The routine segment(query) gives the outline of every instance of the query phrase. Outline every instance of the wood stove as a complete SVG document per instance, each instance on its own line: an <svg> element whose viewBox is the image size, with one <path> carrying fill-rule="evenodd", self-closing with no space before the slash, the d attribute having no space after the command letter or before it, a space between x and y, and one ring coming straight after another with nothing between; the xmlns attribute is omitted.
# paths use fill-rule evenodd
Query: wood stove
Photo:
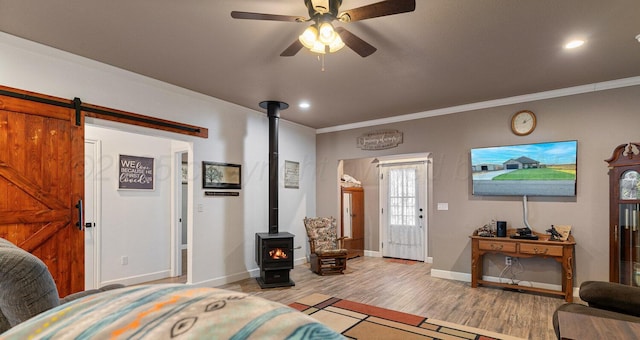
<svg viewBox="0 0 640 340"><path fill-rule="evenodd" d="M260 268L260 276L257 280L261 288L268 288L294 286L295 284L290 278L290 271L293 267L294 235L287 232L279 232L278 221L278 134L279 110L288 108L288 104L276 101L264 101L259 104L262 108L266 109L269 120L269 220L268 233L256 233L255 246L255 252L256 262Z"/></svg>
<svg viewBox="0 0 640 340"><path fill-rule="evenodd" d="M256 279L262 288L270 288L288 286L294 286L295 284L290 278L290 271L294 266L293 241L294 235L287 232L281 232L276 234L262 233L256 233L256 249L255 253L256 257L256 262L260 267L260 277Z"/></svg>

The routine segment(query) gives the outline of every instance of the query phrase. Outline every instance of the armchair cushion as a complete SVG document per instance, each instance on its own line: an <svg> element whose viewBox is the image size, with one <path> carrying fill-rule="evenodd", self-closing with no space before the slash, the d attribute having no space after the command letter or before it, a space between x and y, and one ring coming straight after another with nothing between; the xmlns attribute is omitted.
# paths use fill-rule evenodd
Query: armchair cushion
<svg viewBox="0 0 640 340"><path fill-rule="evenodd" d="M581 284L579 294L581 299L586 302L592 307L640 317L640 288L616 283L597 281L586 281Z"/></svg>
<svg viewBox="0 0 640 340"><path fill-rule="evenodd" d="M348 251L345 249L327 249L329 250L316 251L316 255L317 254L321 256L334 256L347 255Z"/></svg>
<svg viewBox="0 0 640 340"><path fill-rule="evenodd" d="M313 219L305 219L305 224L309 238L314 244L315 252L318 254L322 254L325 252L331 252L340 249L335 218L331 217L320 217Z"/></svg>
<svg viewBox="0 0 640 340"><path fill-rule="evenodd" d="M88 295L112 289L124 287L124 285L118 284L109 285L101 288L71 294L62 299L59 298L56 284L45 263L34 255L24 250L7 240L0 238L0 334L22 322L66 302Z"/></svg>
<svg viewBox="0 0 640 340"><path fill-rule="evenodd" d="M0 333L37 314L59 305L58 292L54 281L46 266L40 259L3 239L1 248L0 265Z"/></svg>

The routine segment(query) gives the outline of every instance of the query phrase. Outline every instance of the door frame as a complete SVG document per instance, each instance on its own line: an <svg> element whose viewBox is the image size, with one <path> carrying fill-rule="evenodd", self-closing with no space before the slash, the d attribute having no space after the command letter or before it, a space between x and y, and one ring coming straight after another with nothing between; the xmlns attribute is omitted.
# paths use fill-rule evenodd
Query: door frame
<svg viewBox="0 0 640 340"><path fill-rule="evenodd" d="M91 144L93 149L93 154L95 158L93 164L93 168L91 171L94 181L93 193L94 193L92 208L87 206L85 196L85 210L92 209L94 218L93 217L94 226L92 227L94 239L93 240L93 272L94 274L92 287L97 288L101 286L101 260L100 256L101 252L101 230L98 226L102 227L101 220L101 190L102 190L99 179L102 167L102 149L100 140L90 139L85 138L84 143L86 148L87 144ZM89 249L85 248L85 269L86 265L87 253ZM85 156L85 178L87 169L86 154ZM86 227L83 227L86 238ZM85 281L87 279L85 275Z"/></svg>
<svg viewBox="0 0 640 340"><path fill-rule="evenodd" d="M381 165L386 164L395 164L399 165L423 162L425 169L425 188L423 188L424 196L424 212L425 216L423 220L424 228L423 242L424 262L429 263L433 263L433 258L429 256L429 224L431 213L431 209L430 204L432 195L433 179L432 172L433 162L431 153L418 153L414 154L397 155L382 157L378 157L378 175L380 178L381 172ZM384 196L386 191L380 185L378 190L379 196L379 242L380 256L384 253L383 248L383 244L386 240L386 232L385 227L386 223L384 220L386 216L382 214L383 204L386 200Z"/></svg>
<svg viewBox="0 0 640 340"><path fill-rule="evenodd" d="M191 244L191 235L193 222L192 205L192 197L191 193L193 184L192 153L192 143L187 143L188 147L183 147L175 148L172 153L172 161L174 165L172 172L172 210L171 215L172 219L171 228L171 244L170 277L182 276L182 212L182 199L183 195L182 184L182 154L186 153L188 158L187 167L187 228L187 283L192 282L192 271L190 267L191 262L191 253L189 245Z"/></svg>

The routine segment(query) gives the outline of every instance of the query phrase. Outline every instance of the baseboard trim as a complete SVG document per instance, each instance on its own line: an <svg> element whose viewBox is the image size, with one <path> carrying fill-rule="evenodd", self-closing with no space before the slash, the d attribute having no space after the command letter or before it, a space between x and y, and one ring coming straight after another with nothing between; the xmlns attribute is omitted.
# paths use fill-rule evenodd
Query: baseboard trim
<svg viewBox="0 0 640 340"><path fill-rule="evenodd" d="M364 250L364 256L367 257L382 257L382 256L381 252L377 251Z"/></svg>
<svg viewBox="0 0 640 340"><path fill-rule="evenodd" d="M242 272L229 275L217 278L211 280L203 281L196 283L190 283L193 285L199 287L216 287L230 283L236 282L242 280L249 278L255 278L260 276L260 268L254 268L249 270ZM294 266L304 264L308 262L305 256L301 258L294 259Z"/></svg>
<svg viewBox="0 0 640 340"><path fill-rule="evenodd" d="M379 251L373 251L365 250L364 252L364 256L367 257L376 257L380 258L383 257L381 252ZM433 258L431 257L427 257L424 262L427 263L433 263Z"/></svg>
<svg viewBox="0 0 640 340"><path fill-rule="evenodd" d="M466 282L471 282L471 274L469 273L454 272L435 269L431 269L431 276L433 277ZM526 286L532 286L538 288L553 290L561 290L562 286L560 285L529 281L521 280L519 285ZM482 279L486 281L493 282L501 282L500 277L487 276L483 276ZM573 289L573 296L575 297L579 296L579 288L575 287Z"/></svg>
<svg viewBox="0 0 640 340"><path fill-rule="evenodd" d="M148 273L141 275L128 277L124 278L120 278L116 280L103 281L98 284L98 287L107 286L105 285L113 284L134 285L143 283L153 281L159 280L171 277L170 274L170 270L166 269L168 270L164 270L152 273Z"/></svg>

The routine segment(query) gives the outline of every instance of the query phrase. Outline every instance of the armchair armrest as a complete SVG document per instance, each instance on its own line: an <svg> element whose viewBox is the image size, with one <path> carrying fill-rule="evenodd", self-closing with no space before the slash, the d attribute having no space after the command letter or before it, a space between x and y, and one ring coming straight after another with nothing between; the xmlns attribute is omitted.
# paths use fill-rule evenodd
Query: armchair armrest
<svg viewBox="0 0 640 340"><path fill-rule="evenodd" d="M640 288L621 284L601 281L586 281L581 284L579 294L580 298L584 301L588 303L590 307L593 307L635 316L640 316Z"/></svg>
<svg viewBox="0 0 640 340"><path fill-rule="evenodd" d="M310 252L311 253L315 253L315 242L316 238L310 237L309 236Z"/></svg>

